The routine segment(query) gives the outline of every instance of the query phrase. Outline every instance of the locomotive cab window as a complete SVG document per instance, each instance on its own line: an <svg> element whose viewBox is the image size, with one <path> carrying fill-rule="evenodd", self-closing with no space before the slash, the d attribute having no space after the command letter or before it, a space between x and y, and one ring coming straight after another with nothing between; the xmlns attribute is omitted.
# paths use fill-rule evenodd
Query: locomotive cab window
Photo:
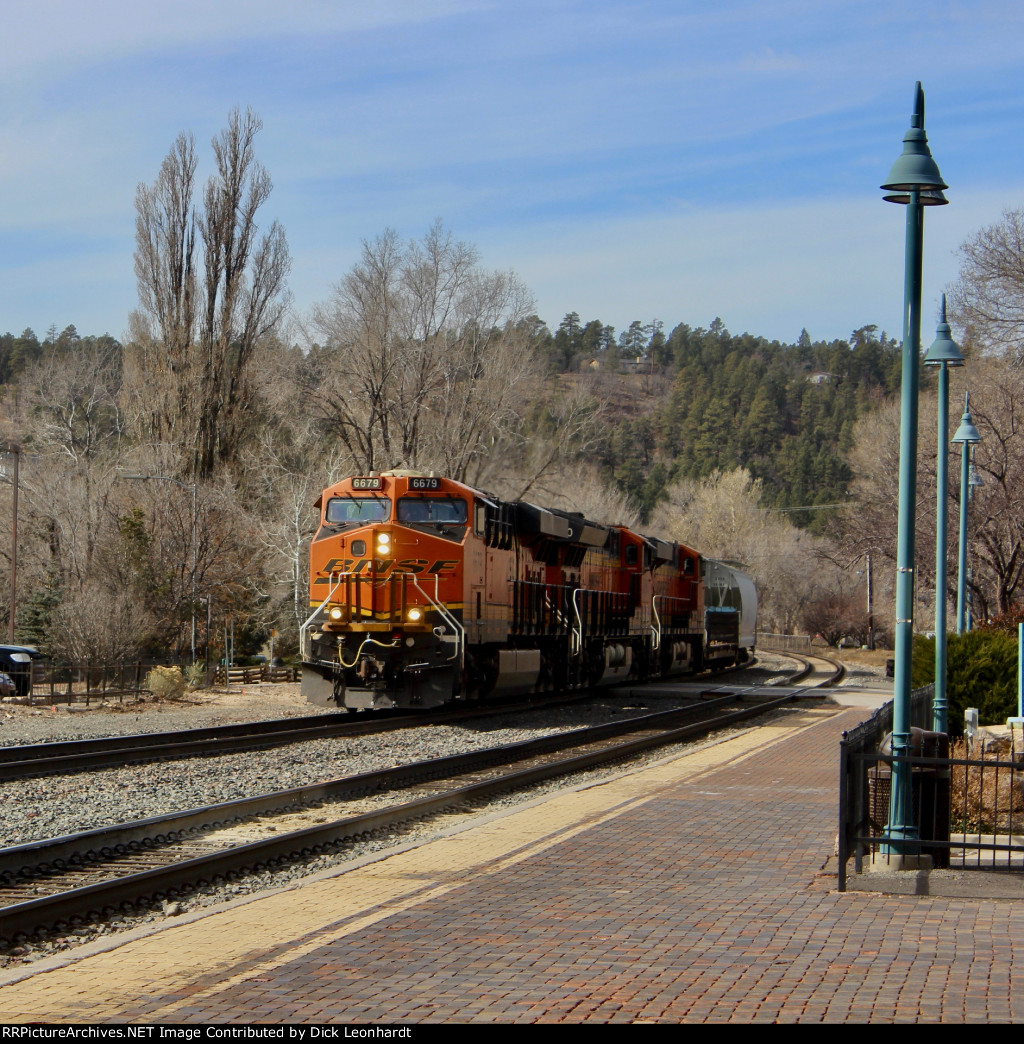
<svg viewBox="0 0 1024 1044"><path fill-rule="evenodd" d="M444 497L403 497L397 501L397 520L402 523L439 524L464 524L467 520L466 502L460 499Z"/></svg>
<svg viewBox="0 0 1024 1044"><path fill-rule="evenodd" d="M330 498L327 504L325 514L325 523L337 525L385 521L389 518L391 509L391 499L379 497L356 497L346 496Z"/></svg>
<svg viewBox="0 0 1024 1044"><path fill-rule="evenodd" d="M625 549L625 564L628 566L636 566L638 562L638 549L636 545L628 542Z"/></svg>

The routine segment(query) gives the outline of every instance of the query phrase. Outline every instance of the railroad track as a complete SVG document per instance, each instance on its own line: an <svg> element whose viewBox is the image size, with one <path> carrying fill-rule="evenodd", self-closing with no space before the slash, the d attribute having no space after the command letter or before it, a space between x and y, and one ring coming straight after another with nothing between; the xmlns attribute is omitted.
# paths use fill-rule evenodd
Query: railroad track
<svg viewBox="0 0 1024 1044"><path fill-rule="evenodd" d="M22 745L0 746L0 781L95 770L151 761L224 754L247 750L264 749L332 736L356 736L428 725L449 724L495 713L515 713L591 698L591 692L553 693L550 698L476 703L422 713L366 712L359 715L323 714L176 731Z"/></svg>
<svg viewBox="0 0 1024 1044"><path fill-rule="evenodd" d="M477 704L416 714L385 712L368 712L355 719L347 715L323 714L287 719L268 720L188 730L0 747L0 781L94 770L144 762L224 754L247 750L264 749L334 736L356 736L460 721L487 713L515 712L585 697L579 693L559 696L549 701L505 703L496 702L485 709Z"/></svg>
<svg viewBox="0 0 1024 1044"><path fill-rule="evenodd" d="M547 779L623 759L660 746L688 740L765 713L813 692L810 686L735 708L744 698L731 693L703 703L518 743L203 807L0 850L0 944L10 945L50 928L61 930L90 919L110 919L144 905L175 898L194 889L283 863L308 858L352 841Z"/></svg>
<svg viewBox="0 0 1024 1044"><path fill-rule="evenodd" d="M833 687L841 682L846 674L846 666L835 659L818 654L811 656L789 653L782 654L802 662L804 667L792 680L806 681L811 678L819 678L814 683L816 687L823 688Z"/></svg>

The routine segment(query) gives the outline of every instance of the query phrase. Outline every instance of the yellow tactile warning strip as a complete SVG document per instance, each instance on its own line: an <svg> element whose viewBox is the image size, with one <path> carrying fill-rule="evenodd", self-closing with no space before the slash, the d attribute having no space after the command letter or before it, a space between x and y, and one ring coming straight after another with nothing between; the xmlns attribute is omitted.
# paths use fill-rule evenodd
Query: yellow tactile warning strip
<svg viewBox="0 0 1024 1044"><path fill-rule="evenodd" d="M658 797L659 791L712 769L742 760L839 711L831 708L794 712L703 749L489 816L481 816L443 836L384 852L284 888L195 913L184 918L105 939L37 964L0 974L0 1022L87 1022L124 1016L148 1022L173 1021L174 1009L201 996L210 997L319 947L327 940L355 933L380 920L448 892L481 875L496 874L579 833Z"/></svg>

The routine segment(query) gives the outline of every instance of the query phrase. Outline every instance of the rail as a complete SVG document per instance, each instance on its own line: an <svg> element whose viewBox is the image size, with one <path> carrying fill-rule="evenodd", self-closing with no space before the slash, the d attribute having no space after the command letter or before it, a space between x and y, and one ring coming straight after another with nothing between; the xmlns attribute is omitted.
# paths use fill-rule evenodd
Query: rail
<svg viewBox="0 0 1024 1044"><path fill-rule="evenodd" d="M60 922L92 915L107 917L175 890L190 891L197 881L264 868L276 861L305 858L376 830L395 831L401 824L542 781L630 757L636 753L687 740L762 715L798 698L797 692L735 710L726 709L736 696L487 749L228 802L33 842L0 851L0 934L9 942ZM200 855L201 829L315 803L319 807L413 785L419 789L428 781L445 781L427 794L383 807L337 818L328 810L313 824L228 846L211 838L210 850ZM141 869L127 868L118 856L130 853ZM81 883L86 871L92 883Z"/></svg>

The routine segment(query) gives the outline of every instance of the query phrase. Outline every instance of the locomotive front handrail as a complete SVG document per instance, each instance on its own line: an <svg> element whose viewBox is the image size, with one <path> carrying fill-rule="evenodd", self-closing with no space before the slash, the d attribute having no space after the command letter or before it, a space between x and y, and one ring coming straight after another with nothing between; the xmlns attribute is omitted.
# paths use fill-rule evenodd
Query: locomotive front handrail
<svg viewBox="0 0 1024 1044"><path fill-rule="evenodd" d="M582 651L583 637L583 624L577 599L577 597L583 588L574 588L572 598L572 605L576 620L576 624L571 631L570 655L575 658L580 656Z"/></svg>
<svg viewBox="0 0 1024 1044"><path fill-rule="evenodd" d="M325 598L300 627L300 649L303 659L308 659L311 652L306 643L310 632L312 622L322 611L340 585L343 577L347 574L331 572L330 577L333 582ZM338 578L335 582L334 576Z"/></svg>
<svg viewBox="0 0 1024 1044"><path fill-rule="evenodd" d="M655 622L651 625L652 639L652 648L654 652L660 651L662 635L662 627L660 615L658 612L657 604L659 597L664 598L665 596L654 595L652 598L652 611Z"/></svg>
<svg viewBox="0 0 1024 1044"><path fill-rule="evenodd" d="M414 586L432 606L455 633L455 650L449 661L458 658L460 670L464 670L465 662L464 658L465 636L464 628L443 604L440 600L439 589L439 576L435 573L435 597L431 597L428 591L419 585L417 578L414 574L407 574Z"/></svg>

